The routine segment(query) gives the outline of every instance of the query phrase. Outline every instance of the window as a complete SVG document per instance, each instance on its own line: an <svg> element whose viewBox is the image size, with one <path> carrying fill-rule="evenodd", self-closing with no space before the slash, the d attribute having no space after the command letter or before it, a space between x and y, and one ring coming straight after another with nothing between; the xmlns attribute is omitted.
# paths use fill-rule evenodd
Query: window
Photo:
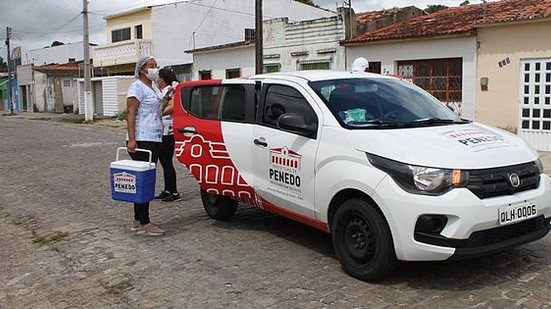
<svg viewBox="0 0 551 309"><path fill-rule="evenodd" d="M71 80L66 79L64 80L63 81L63 87L71 87Z"/></svg>
<svg viewBox="0 0 551 309"><path fill-rule="evenodd" d="M374 73L381 74L381 62L369 62L369 65L368 72Z"/></svg>
<svg viewBox="0 0 551 309"><path fill-rule="evenodd" d="M208 80L212 79L211 73L210 69L209 71L199 71L200 79L201 80Z"/></svg>
<svg viewBox="0 0 551 309"><path fill-rule="evenodd" d="M135 26L135 39L143 39L143 29L142 25L139 25Z"/></svg>
<svg viewBox="0 0 551 309"><path fill-rule="evenodd" d="M442 59L411 61L398 61L398 74L404 78L409 80L424 89L443 102L462 102L462 58L451 58L449 59Z"/></svg>
<svg viewBox="0 0 551 309"><path fill-rule="evenodd" d="M278 63L274 64L264 64L263 68L264 73L267 73L280 72L281 68L281 65Z"/></svg>
<svg viewBox="0 0 551 309"><path fill-rule="evenodd" d="M254 41L255 39L255 29L249 28L245 28L245 41Z"/></svg>
<svg viewBox="0 0 551 309"><path fill-rule="evenodd" d="M327 70L331 69L330 62L329 60L304 60L306 61L302 61L298 62L298 70Z"/></svg>
<svg viewBox="0 0 551 309"><path fill-rule="evenodd" d="M227 69L226 72L226 78L228 79L237 78L241 76L239 67L236 69Z"/></svg>
<svg viewBox="0 0 551 309"><path fill-rule="evenodd" d="M402 125L415 124L419 121L434 118L448 120L452 123L461 121L459 117L448 108L413 84L404 80L366 79L338 79L308 82L310 86L327 105L337 120L345 127L353 129L388 128L388 123L398 123ZM385 123L380 126L380 122Z"/></svg>
<svg viewBox="0 0 551 309"><path fill-rule="evenodd" d="M112 43L118 42L121 41L129 40L131 39L130 28L124 28L122 29L114 30L111 32L112 38Z"/></svg>
<svg viewBox="0 0 551 309"><path fill-rule="evenodd" d="M244 87L240 85L232 85L220 86L216 86L202 86L194 88L191 93L190 108L189 107L190 113L198 117L215 120L234 121L246 121L246 91Z"/></svg>
<svg viewBox="0 0 551 309"><path fill-rule="evenodd" d="M278 85L270 85L266 93L263 116L262 117L262 123L272 127L277 127L277 119L282 115L286 113L298 113L304 116L307 124L317 124L317 117L315 112L304 97L300 93L300 92L293 88L288 86Z"/></svg>

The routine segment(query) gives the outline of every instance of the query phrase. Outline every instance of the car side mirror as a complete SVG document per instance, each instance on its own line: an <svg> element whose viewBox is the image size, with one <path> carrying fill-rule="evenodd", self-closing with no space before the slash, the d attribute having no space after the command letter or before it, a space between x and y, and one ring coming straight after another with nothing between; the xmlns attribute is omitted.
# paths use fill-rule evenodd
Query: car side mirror
<svg viewBox="0 0 551 309"><path fill-rule="evenodd" d="M287 113L282 115L277 119L277 123L279 128L291 131L308 137L315 138L317 133L317 123L307 124L304 115L297 113Z"/></svg>

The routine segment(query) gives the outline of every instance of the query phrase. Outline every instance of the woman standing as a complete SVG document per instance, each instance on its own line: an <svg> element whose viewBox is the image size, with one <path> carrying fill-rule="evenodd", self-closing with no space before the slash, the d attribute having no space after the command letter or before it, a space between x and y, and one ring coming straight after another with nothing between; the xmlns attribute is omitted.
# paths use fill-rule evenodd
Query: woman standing
<svg viewBox="0 0 551 309"><path fill-rule="evenodd" d="M172 111L173 113L173 99L169 100L167 105L164 109L162 118L163 128L162 144L160 149L159 160L163 168L164 182L164 191L155 197L155 199L159 199L164 202L169 202L181 200L181 198L177 190L176 179L176 173L173 164L174 147L173 122ZM172 97L171 93L174 87L173 83L178 83L177 77L172 69L164 67L159 72L158 84L161 91L161 95L164 99L167 95L170 99Z"/></svg>
<svg viewBox="0 0 551 309"><path fill-rule="evenodd" d="M133 160L148 161L149 155L143 152L136 152L136 148L145 149L152 151L152 162L156 163L158 158L162 137L162 131L161 112L163 107L160 98L160 93L154 82L158 77L159 68L156 61L153 57L145 56L140 58L136 64L135 73L136 80L130 85L127 95L127 149L129 154ZM139 234L154 236L160 236L164 234L164 230L150 222L149 213L149 202L142 204L134 203L134 227L131 229Z"/></svg>

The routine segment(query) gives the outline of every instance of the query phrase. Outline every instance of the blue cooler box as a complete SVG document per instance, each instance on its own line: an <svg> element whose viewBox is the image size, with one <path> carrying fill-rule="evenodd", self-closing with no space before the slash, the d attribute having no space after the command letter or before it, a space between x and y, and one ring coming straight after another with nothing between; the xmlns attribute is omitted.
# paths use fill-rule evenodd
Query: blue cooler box
<svg viewBox="0 0 551 309"><path fill-rule="evenodd" d="M148 150L136 149L136 151L143 151L149 153L149 161L119 160L119 152L121 149L126 150L126 147L119 147L117 150L117 156L116 161L110 163L110 178L112 198L115 200L136 203L145 203L153 200L155 195L156 173L156 164L151 162L151 151Z"/></svg>

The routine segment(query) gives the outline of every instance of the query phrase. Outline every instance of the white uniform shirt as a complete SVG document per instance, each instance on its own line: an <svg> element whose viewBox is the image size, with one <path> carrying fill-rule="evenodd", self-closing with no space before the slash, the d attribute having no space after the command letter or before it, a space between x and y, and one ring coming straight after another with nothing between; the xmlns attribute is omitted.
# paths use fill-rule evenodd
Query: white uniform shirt
<svg viewBox="0 0 551 309"><path fill-rule="evenodd" d="M162 113L162 105L160 102L160 93L153 82L153 89L139 80L137 80L132 83L128 89L127 98L134 97L140 102L137 111L135 129L135 135L136 141L162 142L162 133L163 127L161 119Z"/></svg>
<svg viewBox="0 0 551 309"><path fill-rule="evenodd" d="M172 113L168 115L162 116L163 132L163 136L172 135L173 135L173 120ZM161 98L165 96L168 91L169 86L167 86L161 90Z"/></svg>

